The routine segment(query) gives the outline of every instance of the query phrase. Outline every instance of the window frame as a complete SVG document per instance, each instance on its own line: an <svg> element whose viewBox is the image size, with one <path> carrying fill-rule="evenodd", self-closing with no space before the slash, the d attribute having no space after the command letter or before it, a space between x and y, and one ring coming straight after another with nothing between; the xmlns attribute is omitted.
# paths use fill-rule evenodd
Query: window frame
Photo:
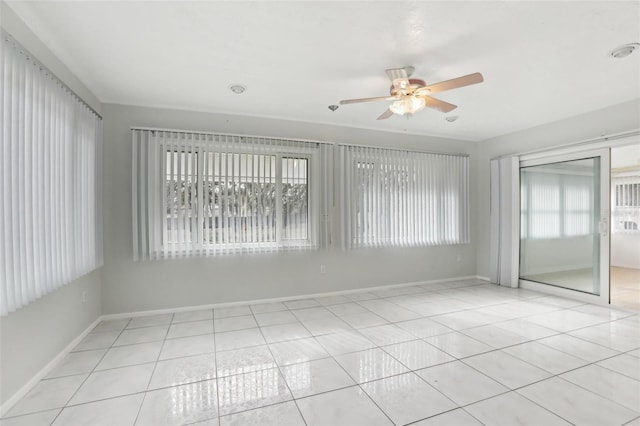
<svg viewBox="0 0 640 426"><path fill-rule="evenodd" d="M159 171L160 178L158 187L162 190L161 197L162 206L166 207L167 156L170 152L191 153L196 155L196 184L191 183L196 192L196 207L195 227L197 231L196 242L188 242L189 247L180 248L181 241L167 242L167 214L163 214L160 223L160 239L152 249L155 254L166 253L169 249L174 253L185 255L208 252L214 250L223 250L228 253L241 252L257 252L264 250L312 249L316 247L318 235L318 216L314 194L319 188L320 183L315 180L313 172L317 163L317 148L299 147L289 147L283 144L262 146L247 143L246 149L236 146L224 148L224 154L243 155L251 156L256 155L275 156L275 215L275 242L251 242L229 243L205 242L204 233L206 216L203 211L205 204L202 185L209 179L205 176L204 163L206 155L220 151L208 148L209 143L179 141L174 138L159 142L161 155ZM284 215L283 211L282 192L283 183L282 164L284 158L307 159L307 239L286 239L282 237ZM202 183L199 188L197 183Z"/></svg>

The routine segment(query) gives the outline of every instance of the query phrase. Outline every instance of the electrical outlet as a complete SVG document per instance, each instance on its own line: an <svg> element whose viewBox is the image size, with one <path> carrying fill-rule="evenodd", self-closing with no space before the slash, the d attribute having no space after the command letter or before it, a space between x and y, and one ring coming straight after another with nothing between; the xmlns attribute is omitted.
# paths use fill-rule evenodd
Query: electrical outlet
<svg viewBox="0 0 640 426"><path fill-rule="evenodd" d="M461 262L461 256L459 253L457 256L457 262Z"/></svg>
<svg viewBox="0 0 640 426"><path fill-rule="evenodd" d="M320 273L322 274L326 274L326 266L324 265L320 265Z"/></svg>

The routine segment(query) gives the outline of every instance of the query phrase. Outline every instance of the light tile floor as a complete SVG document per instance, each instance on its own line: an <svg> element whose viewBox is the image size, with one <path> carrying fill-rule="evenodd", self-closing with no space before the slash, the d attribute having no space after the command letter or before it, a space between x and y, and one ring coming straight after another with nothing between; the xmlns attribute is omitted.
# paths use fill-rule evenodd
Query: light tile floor
<svg viewBox="0 0 640 426"><path fill-rule="evenodd" d="M519 289L503 288L474 280L355 293L350 295L150 316L101 323L0 421L1 425L153 425L176 424L227 425L523 425L640 425L640 313L600 307Z"/></svg>

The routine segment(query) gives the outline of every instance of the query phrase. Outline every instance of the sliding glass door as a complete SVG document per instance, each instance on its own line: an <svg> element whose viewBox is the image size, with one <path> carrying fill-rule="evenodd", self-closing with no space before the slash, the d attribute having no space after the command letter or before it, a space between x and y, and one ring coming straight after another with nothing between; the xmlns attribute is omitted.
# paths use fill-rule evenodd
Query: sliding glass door
<svg viewBox="0 0 640 426"><path fill-rule="evenodd" d="M581 294L584 299L608 303L609 299L609 241L608 224L609 208L608 204L609 192L609 149L567 155L541 158L521 162L520 173L520 280L526 283L525 287L547 286L541 289L560 295Z"/></svg>

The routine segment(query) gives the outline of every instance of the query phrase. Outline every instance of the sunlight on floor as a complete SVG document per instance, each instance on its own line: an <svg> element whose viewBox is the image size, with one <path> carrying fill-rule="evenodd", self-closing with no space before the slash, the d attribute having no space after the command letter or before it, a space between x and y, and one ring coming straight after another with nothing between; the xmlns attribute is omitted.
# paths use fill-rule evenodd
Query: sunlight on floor
<svg viewBox="0 0 640 426"><path fill-rule="evenodd" d="M611 304L613 305L640 310L640 269L636 269L616 267L611 267Z"/></svg>

